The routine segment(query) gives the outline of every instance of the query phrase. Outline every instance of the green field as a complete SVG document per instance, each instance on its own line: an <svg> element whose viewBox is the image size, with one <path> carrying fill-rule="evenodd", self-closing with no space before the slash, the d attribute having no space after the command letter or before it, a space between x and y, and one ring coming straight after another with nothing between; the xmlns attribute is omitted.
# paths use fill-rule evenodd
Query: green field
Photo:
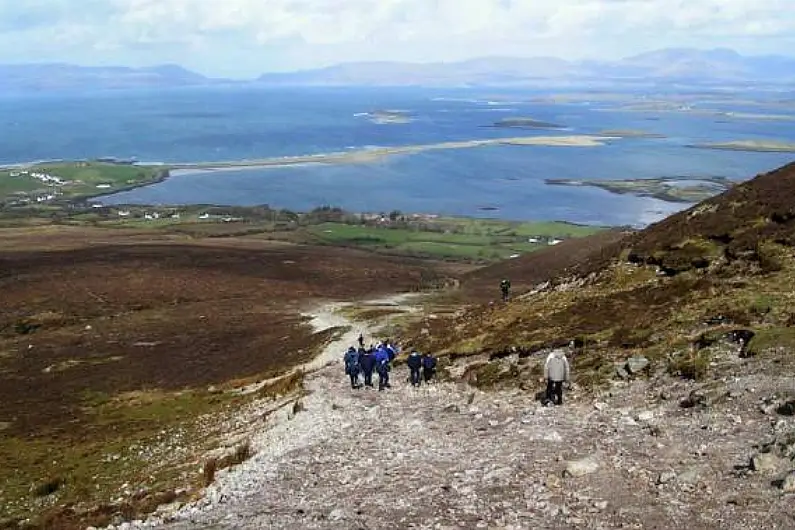
<svg viewBox="0 0 795 530"><path fill-rule="evenodd" d="M511 223L507 221L441 218L407 227L397 227L324 223L307 227L306 231L314 237L316 242L332 245L359 247L376 251L428 257L474 261L490 261L507 258L513 255L530 252L549 246L549 240L588 236L603 229L596 227L578 226L566 223L544 222ZM538 242L529 242L534 237Z"/></svg>
<svg viewBox="0 0 795 530"><path fill-rule="evenodd" d="M73 199L98 195L121 190L154 182L165 176L166 169L120 164L96 162L65 162L38 164L16 168L8 168L0 169L0 202L34 200L39 195L56 193L56 199ZM30 174L38 173L60 178L65 184L55 184L43 182Z"/></svg>
<svg viewBox="0 0 795 530"><path fill-rule="evenodd" d="M261 206L243 207L200 205L168 206L133 206L93 208L81 201L90 197L148 184L167 177L167 169L101 162L67 162L42 164L21 168L0 168L0 218L3 226L17 226L25 222L33 224L38 221L112 228L134 228L199 237L261 237L292 242L352 247L376 252L439 259L486 263L545 248L554 240L588 236L603 229L560 222L514 222L501 220L408 215L395 211L388 215L358 214L331 207L321 207L303 214ZM63 183L45 183L34 177L33 172L59 178ZM43 194L57 195L41 203L35 200ZM150 219L156 213L159 219Z"/></svg>

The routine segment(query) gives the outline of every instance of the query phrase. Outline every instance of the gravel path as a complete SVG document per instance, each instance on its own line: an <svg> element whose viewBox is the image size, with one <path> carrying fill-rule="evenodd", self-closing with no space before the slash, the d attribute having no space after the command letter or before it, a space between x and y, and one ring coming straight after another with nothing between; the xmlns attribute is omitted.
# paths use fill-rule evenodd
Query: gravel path
<svg viewBox="0 0 795 530"><path fill-rule="evenodd" d="M670 396L660 398L659 381L621 383L597 402L573 394L563 407L542 407L529 393L516 391L481 392L461 383L438 383L413 390L406 382L406 368L394 369L392 390L350 389L339 358L351 337L359 337L356 327L328 348L324 361L330 363L307 377L301 412L285 411L251 440L257 454L240 466L221 472L202 500L182 507L175 513L121 528L158 527L174 530L203 529L351 529L402 528L443 529L463 528L554 529L586 528L703 529L794 528L792 497L771 486L772 476L738 471L753 453L752 444L780 433L795 432L792 418L771 417L760 412L757 404L767 380L753 375L734 379L729 390L735 397L722 406L682 409L677 398L691 393L693 384L668 381ZM319 327L339 324L335 310L317 320Z"/></svg>

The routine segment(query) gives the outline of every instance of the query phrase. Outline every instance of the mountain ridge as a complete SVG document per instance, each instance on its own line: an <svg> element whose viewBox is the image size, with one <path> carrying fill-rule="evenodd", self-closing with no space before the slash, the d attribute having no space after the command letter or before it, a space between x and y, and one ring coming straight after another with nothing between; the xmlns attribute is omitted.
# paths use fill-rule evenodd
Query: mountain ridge
<svg viewBox="0 0 795 530"><path fill-rule="evenodd" d="M527 57L485 56L454 62L415 63L394 61L349 62L318 68L275 73L265 73L253 79L230 79L209 77L174 64L166 64L147 67L105 66L81 66L65 63L0 64L0 91L43 91L84 89L88 86L93 89L194 86L207 86L220 84L270 86L365 86L510 87L532 86L540 83L565 84L585 84L600 80L618 83L681 83L704 84L739 83L764 83L779 84L795 81L795 57L780 55L745 56L726 48L703 50L692 48L666 48L642 53L617 60L591 60L571 61L550 56Z"/></svg>

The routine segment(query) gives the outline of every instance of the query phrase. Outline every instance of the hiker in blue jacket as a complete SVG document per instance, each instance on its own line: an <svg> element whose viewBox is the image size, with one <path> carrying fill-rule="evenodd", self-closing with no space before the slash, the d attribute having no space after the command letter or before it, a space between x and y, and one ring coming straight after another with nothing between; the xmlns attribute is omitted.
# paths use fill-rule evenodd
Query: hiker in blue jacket
<svg viewBox="0 0 795 530"><path fill-rule="evenodd" d="M422 365L423 373L423 379L427 385L433 378L435 374L437 359L429 353L425 352L427 353L423 353L421 361Z"/></svg>
<svg viewBox="0 0 795 530"><path fill-rule="evenodd" d="M390 388L389 380L390 360L388 352L385 347L381 346L376 351L375 356L376 370L379 376L379 391L381 391L385 388Z"/></svg>
<svg viewBox="0 0 795 530"><path fill-rule="evenodd" d="M383 345L387 352L389 356L389 359L390 363L393 362L397 354L397 348L393 345L389 339L387 339L383 344Z"/></svg>
<svg viewBox="0 0 795 530"><path fill-rule="evenodd" d="M345 373L350 376L351 387L354 389L359 388L358 382L359 370L359 353L352 345L346 353L344 357L345 367Z"/></svg>
<svg viewBox="0 0 795 530"><path fill-rule="evenodd" d="M363 374L365 387L373 388L372 378L376 363L372 350L366 350L363 348L359 348L359 365Z"/></svg>
<svg viewBox="0 0 795 530"><path fill-rule="evenodd" d="M410 380L413 387L420 387L420 370L422 367L422 356L416 350L412 350L412 351L407 360L407 364L410 370Z"/></svg>

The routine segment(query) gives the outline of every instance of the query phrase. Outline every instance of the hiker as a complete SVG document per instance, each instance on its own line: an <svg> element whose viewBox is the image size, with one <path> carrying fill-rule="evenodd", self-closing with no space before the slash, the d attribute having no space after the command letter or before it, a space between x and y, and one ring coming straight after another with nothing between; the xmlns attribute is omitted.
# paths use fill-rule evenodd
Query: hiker
<svg viewBox="0 0 795 530"><path fill-rule="evenodd" d="M407 364L410 370L410 382L413 387L420 387L420 370L423 365L422 360L422 356L416 350L412 350L407 360Z"/></svg>
<svg viewBox="0 0 795 530"><path fill-rule="evenodd" d="M364 349L364 338L363 333L360 333L359 337L358 338L359 348L360 350Z"/></svg>
<svg viewBox="0 0 795 530"><path fill-rule="evenodd" d="M511 282L507 279L503 279L500 283L500 287L502 295L502 301L508 301L510 294Z"/></svg>
<svg viewBox="0 0 795 530"><path fill-rule="evenodd" d="M345 373L350 376L351 388L355 389L359 387L358 383L359 369L359 353L352 345L346 353L344 357L345 367Z"/></svg>
<svg viewBox="0 0 795 530"><path fill-rule="evenodd" d="M382 346L376 350L375 356L376 370L379 376L379 391L381 391L385 388L390 388L389 380L390 362L389 355L385 347Z"/></svg>
<svg viewBox="0 0 795 530"><path fill-rule="evenodd" d="M427 353L423 353L422 358L423 378L425 383L428 384L433 378L435 374L437 359L429 353L425 352Z"/></svg>
<svg viewBox="0 0 795 530"><path fill-rule="evenodd" d="M562 405L563 401L562 397L563 389L563 383L570 380L570 367L564 351L560 349L555 349L547 357L544 367L544 376L547 381L546 398L546 403L553 403L557 405Z"/></svg>
<svg viewBox="0 0 795 530"><path fill-rule="evenodd" d="M389 357L390 364L392 362L393 362L397 354L397 349L396 347L392 345L391 340L387 339L383 344L383 346L386 350Z"/></svg>
<svg viewBox="0 0 795 530"><path fill-rule="evenodd" d="M373 373L376 363L372 350L366 350L363 348L359 348L359 365L364 377L364 386L369 388L373 387L372 379Z"/></svg>

